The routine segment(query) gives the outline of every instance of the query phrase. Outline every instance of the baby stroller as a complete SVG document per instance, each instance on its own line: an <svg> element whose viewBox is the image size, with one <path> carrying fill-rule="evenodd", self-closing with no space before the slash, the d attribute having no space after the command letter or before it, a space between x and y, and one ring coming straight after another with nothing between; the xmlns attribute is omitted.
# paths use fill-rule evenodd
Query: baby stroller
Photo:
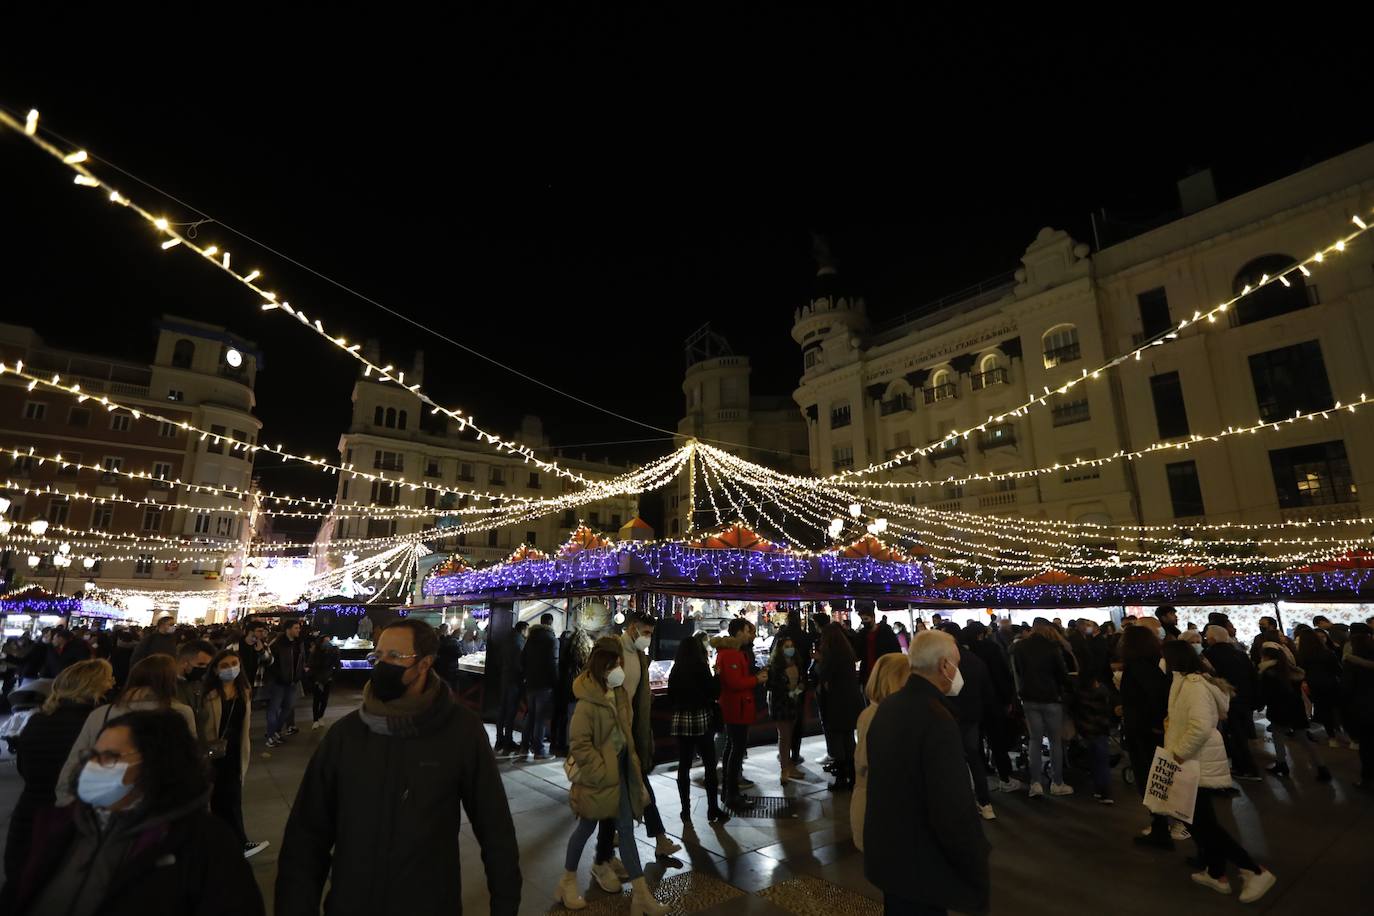
<svg viewBox="0 0 1374 916"><path fill-rule="evenodd" d="M0 740L3 740L9 755L13 756L16 752L14 743L27 724L29 718L37 712L50 695L52 687L52 679L35 679L9 692L8 699L12 711L10 715L0 726Z"/></svg>

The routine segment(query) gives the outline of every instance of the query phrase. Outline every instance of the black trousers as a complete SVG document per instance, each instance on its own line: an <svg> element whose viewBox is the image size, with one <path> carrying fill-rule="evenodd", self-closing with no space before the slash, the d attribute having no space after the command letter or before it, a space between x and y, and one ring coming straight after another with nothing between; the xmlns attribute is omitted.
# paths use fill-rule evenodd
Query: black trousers
<svg viewBox="0 0 1374 916"><path fill-rule="evenodd" d="M884 893L884 916L944 916L948 913L947 909L891 896Z"/></svg>
<svg viewBox="0 0 1374 916"><path fill-rule="evenodd" d="M679 761L677 775L677 782L682 809L686 811L690 804L690 772L694 758L699 755L703 762L705 774L705 786L708 796L708 812L716 812L719 808L718 788L714 734L708 733L700 736L678 736L679 748Z"/></svg>
<svg viewBox="0 0 1374 916"><path fill-rule="evenodd" d="M793 728L791 740L791 756L794 763L800 762L800 749L803 736L806 718L807 698L803 695L802 700L798 705L798 709Z"/></svg>
<svg viewBox="0 0 1374 916"><path fill-rule="evenodd" d="M313 720L318 721L322 719L328 704L333 683L318 684L312 682L313 712Z"/></svg>
<svg viewBox="0 0 1374 916"><path fill-rule="evenodd" d="M213 782L210 800L210 812L225 821L242 844L246 844L247 840L242 813L242 788L239 756L236 749L225 757L215 761L213 768Z"/></svg>
<svg viewBox="0 0 1374 916"><path fill-rule="evenodd" d="M1134 777L1134 787L1143 800L1146 786L1155 751L1158 746L1156 739L1151 736L1127 735L1125 742ZM1168 834L1168 820L1164 815L1152 814L1151 819L1152 830L1157 834Z"/></svg>
<svg viewBox="0 0 1374 916"><path fill-rule="evenodd" d="M1210 876L1218 879L1225 874L1225 866L1228 861L1243 869L1253 872L1259 872L1260 868L1241 845L1219 824L1214 808L1214 799L1225 796L1217 789L1199 788L1197 795L1191 832Z"/></svg>
<svg viewBox="0 0 1374 916"><path fill-rule="evenodd" d="M976 723L960 723L966 759L972 778L976 801L981 807L991 803L988 785L985 759L980 733L980 725Z"/></svg>
<svg viewBox="0 0 1374 916"><path fill-rule="evenodd" d="M1258 771L1248 742L1253 730L1253 710L1247 705L1233 700L1228 709L1223 736L1234 771L1244 774L1253 774Z"/></svg>
<svg viewBox="0 0 1374 916"><path fill-rule="evenodd" d="M726 741L724 763L724 796L728 801L739 797L739 784L744 756L748 741L749 725L739 724L726 724Z"/></svg>

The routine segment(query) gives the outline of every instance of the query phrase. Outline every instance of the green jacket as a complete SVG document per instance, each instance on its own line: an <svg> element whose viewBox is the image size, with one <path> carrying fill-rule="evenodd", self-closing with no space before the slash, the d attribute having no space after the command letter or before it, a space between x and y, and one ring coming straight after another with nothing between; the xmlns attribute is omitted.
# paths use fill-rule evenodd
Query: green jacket
<svg viewBox="0 0 1374 916"><path fill-rule="evenodd" d="M573 693L577 701L569 732L569 753L573 766L570 802L573 812L580 818L597 820L616 817L619 813L621 786L617 747L612 734L618 730L629 760L631 774L635 777L630 797L635 819L641 818L646 801L638 756L631 738L629 698L623 688L615 688L613 703L588 670L573 682Z"/></svg>
<svg viewBox="0 0 1374 916"><path fill-rule="evenodd" d="M641 763L647 762L648 769L652 772L654 756L654 742L651 717L652 697L649 678L649 669L650 661L647 654L626 644L623 636L619 638L623 653L636 653L639 657L640 672L639 685L634 697L631 720L634 748Z"/></svg>

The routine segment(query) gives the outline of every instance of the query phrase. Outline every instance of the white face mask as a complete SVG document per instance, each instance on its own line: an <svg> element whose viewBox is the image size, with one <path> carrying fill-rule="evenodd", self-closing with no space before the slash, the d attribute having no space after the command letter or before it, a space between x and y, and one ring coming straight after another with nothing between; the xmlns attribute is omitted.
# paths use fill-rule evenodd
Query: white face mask
<svg viewBox="0 0 1374 916"><path fill-rule="evenodd" d="M1203 650L1203 646L1199 643L1191 644L1196 654L1201 655Z"/></svg>
<svg viewBox="0 0 1374 916"><path fill-rule="evenodd" d="M625 679L625 672L623 667L618 667L607 673L607 684L610 689L620 688L624 683Z"/></svg>
<svg viewBox="0 0 1374 916"><path fill-rule="evenodd" d="M955 697L959 695L964 685L964 679L961 671L957 667L951 686L946 692L947 696Z"/></svg>
<svg viewBox="0 0 1374 916"><path fill-rule="evenodd" d="M646 651L650 645L651 639L649 636L640 635L633 641L633 645L640 651Z"/></svg>

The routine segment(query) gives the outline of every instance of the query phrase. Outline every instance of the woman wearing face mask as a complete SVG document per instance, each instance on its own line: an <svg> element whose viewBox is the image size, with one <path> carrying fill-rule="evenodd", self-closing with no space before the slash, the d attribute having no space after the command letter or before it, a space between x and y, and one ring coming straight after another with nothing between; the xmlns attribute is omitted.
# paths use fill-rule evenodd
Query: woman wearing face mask
<svg viewBox="0 0 1374 916"><path fill-rule="evenodd" d="M195 740L198 734L194 713L190 708L176 699L177 687L177 663L171 656L158 653L145 657L131 668L126 686L114 703L98 707L90 713L64 765L56 787L57 805L62 806L70 804L75 798L71 790L75 776L80 768L80 755L90 749L103 728L111 720L133 711L158 710L169 710L179 715L184 723L188 736Z"/></svg>
<svg viewBox="0 0 1374 916"><path fill-rule="evenodd" d="M665 914L669 910L654 899L645 882L634 836L634 822L641 817L647 800L633 738L630 703L623 686L625 678L621 642L614 637L603 637L595 643L586 670L574 681L573 692L578 701L570 726L568 770L571 782L570 805L579 820L568 842L564 874L556 889L556 899L569 909L583 909L588 904L578 891L577 868L587 842L602 819L616 818L622 859L634 889L630 914Z"/></svg>
<svg viewBox="0 0 1374 916"><path fill-rule="evenodd" d="M0 893L0 911L21 916L61 913L67 916L145 916L150 913L263 914L265 910L258 887L229 828L205 809L208 791L198 746L179 715L164 709L127 713L105 726L83 758L70 786L77 802L49 812L39 819L22 873Z"/></svg>
<svg viewBox="0 0 1374 916"><path fill-rule="evenodd" d="M1163 747L1178 763L1196 759L1199 764L1199 782L1191 830L1206 869L1190 875L1193 881L1224 895L1232 893L1226 874L1227 862L1235 864L1242 879L1241 903L1257 901L1274 886L1276 879L1272 872L1259 866L1238 842L1228 834L1217 820L1213 805L1232 785L1229 763L1218 725L1225 720L1232 691L1228 684L1203 673L1201 660L1188 644L1177 639L1163 643L1163 656L1171 681Z"/></svg>
<svg viewBox="0 0 1374 916"><path fill-rule="evenodd" d="M53 683L51 693L39 713L31 717L14 743L17 769L24 781L24 788L11 815L5 854L5 877L12 881L23 863L37 813L54 805L56 784L63 765L90 713L114 684L112 668L105 660L88 660L75 663L60 673Z"/></svg>
<svg viewBox="0 0 1374 916"><path fill-rule="evenodd" d="M224 649L217 653L208 667L204 682L204 699L198 723L199 735L211 761L212 790L210 800L211 812L225 821L242 843L244 859L253 856L269 845L267 841L250 842L246 837L242 815L242 787L250 759L251 691L242 672L240 656L237 649Z"/></svg>
<svg viewBox="0 0 1374 916"><path fill-rule="evenodd" d="M767 684L767 704L770 717L776 722L778 731L778 753L780 768L780 781L784 784L791 780L805 780L805 774L791 762L792 733L796 723L798 708L805 689L805 681L795 642L789 637L782 637L774 641L771 653Z"/></svg>

